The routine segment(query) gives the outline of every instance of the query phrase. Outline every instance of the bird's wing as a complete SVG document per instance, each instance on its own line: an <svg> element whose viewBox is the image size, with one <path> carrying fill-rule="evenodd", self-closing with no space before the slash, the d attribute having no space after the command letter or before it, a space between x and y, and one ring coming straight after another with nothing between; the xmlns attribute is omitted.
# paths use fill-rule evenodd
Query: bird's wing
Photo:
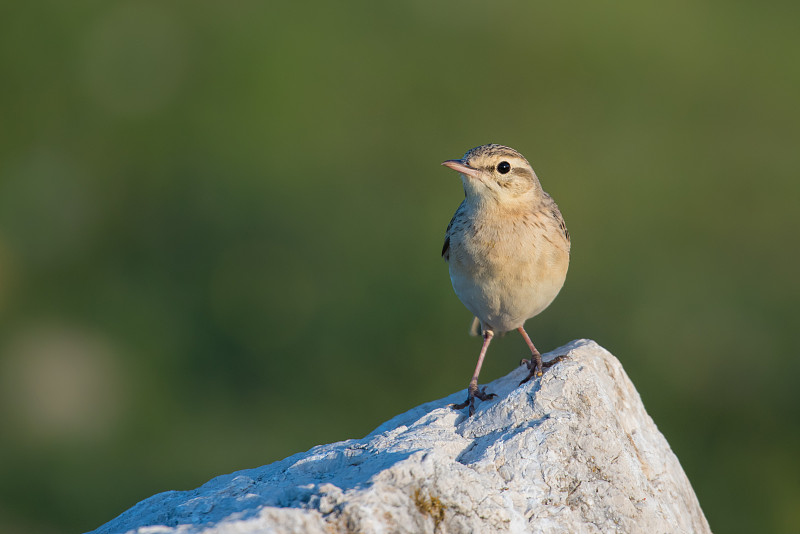
<svg viewBox="0 0 800 534"><path fill-rule="evenodd" d="M554 216L555 214L559 224L560 228L565 238L567 245L567 251L569 252L571 245L571 241L569 232L567 228L563 217L557 207L554 211Z"/></svg>
<svg viewBox="0 0 800 534"><path fill-rule="evenodd" d="M445 234L445 238L442 250L442 257L446 260L444 261L449 261L449 255L450 241L451 231L453 227L454 223L461 213L464 208L466 201L462 201L458 208L451 219L447 227Z"/></svg>
<svg viewBox="0 0 800 534"><path fill-rule="evenodd" d="M567 228L563 217L556 203L549 194L545 193L546 201L550 204L549 208L551 213L553 217L558 223L563 236L565 239L567 246L567 251L569 252L571 245L571 241L569 232Z"/></svg>

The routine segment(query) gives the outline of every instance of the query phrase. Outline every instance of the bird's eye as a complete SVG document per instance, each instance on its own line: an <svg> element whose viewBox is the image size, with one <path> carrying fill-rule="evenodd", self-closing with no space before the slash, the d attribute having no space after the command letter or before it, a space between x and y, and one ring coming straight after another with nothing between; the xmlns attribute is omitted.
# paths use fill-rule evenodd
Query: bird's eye
<svg viewBox="0 0 800 534"><path fill-rule="evenodd" d="M497 165L497 169L499 173L504 174L508 173L511 169L511 165L506 161L502 161Z"/></svg>

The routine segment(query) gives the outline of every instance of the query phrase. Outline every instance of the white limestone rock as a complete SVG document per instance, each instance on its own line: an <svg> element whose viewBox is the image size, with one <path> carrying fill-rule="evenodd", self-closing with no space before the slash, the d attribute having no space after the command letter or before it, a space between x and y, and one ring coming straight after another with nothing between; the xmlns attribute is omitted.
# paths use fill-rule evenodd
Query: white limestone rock
<svg viewBox="0 0 800 534"><path fill-rule="evenodd" d="M544 533L597 533L620 532L665 533L706 533L711 531L691 486L675 455L645 410L639 396L618 360L593 341L577 340L545 356L545 361L562 353L569 356L546 371L542 378L517 386L528 370L520 368L488 385L487 390L498 395L493 401L479 402L473 418L452 410L447 404L464 400L465 390L415 408L384 423L365 438L318 446L270 465L221 476L192 491L162 493L146 499L94 532L100 534L135 532L142 534L193 533L421 533L523 532Z"/></svg>

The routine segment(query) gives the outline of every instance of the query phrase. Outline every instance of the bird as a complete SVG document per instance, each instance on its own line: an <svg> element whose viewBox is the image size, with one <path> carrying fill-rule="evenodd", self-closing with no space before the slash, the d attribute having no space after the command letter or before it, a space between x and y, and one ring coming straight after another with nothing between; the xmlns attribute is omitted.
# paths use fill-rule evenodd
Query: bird
<svg viewBox="0 0 800 534"><path fill-rule="evenodd" d="M564 284L569 264L571 241L564 219L555 201L543 188L530 163L521 153L507 146L496 144L485 144L469 150L462 158L444 161L442 165L459 172L465 195L446 229L442 255L448 266L453 289L459 299L475 317L472 330L481 333L483 340L475 370L467 388L468 394L465 402L451 405L456 411L469 407L469 416L475 413L475 398L484 401L497 396L478 388L478 378L489 344L495 335L515 330L521 334L531 352L531 358L519 362L528 366L529 374L519 385L543 374L542 357L524 328L525 321L539 314L552 303Z"/></svg>

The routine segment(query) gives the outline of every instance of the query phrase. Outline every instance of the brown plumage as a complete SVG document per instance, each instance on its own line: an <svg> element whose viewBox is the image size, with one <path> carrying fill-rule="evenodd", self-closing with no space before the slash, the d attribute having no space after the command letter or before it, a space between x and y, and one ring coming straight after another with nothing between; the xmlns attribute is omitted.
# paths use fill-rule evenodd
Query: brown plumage
<svg viewBox="0 0 800 534"><path fill-rule="evenodd" d="M544 191L530 164L519 152L506 146L490 144L471 149L460 160L447 160L443 164L459 172L466 196L447 227L442 255L448 263L451 280L457 296L479 321L484 340L476 369L468 388L467 402L454 406L459 409L468 406L471 415L474 411L474 397L483 400L493 397L477 387L478 375L490 341L495 334L517 329L531 349L532 360L525 360L531 372L523 382L542 374L541 356L523 328L524 322L544 310L554 299L563 285L569 264L570 238L563 218L554 200Z"/></svg>

